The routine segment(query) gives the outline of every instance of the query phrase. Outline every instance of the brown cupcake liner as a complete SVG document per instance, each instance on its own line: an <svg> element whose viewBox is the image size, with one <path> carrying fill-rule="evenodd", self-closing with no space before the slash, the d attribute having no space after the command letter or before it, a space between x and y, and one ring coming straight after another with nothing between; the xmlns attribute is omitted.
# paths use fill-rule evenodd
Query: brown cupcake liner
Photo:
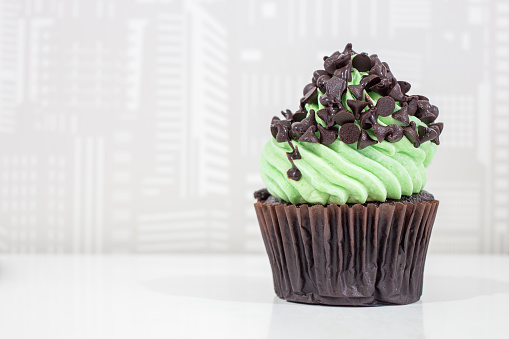
<svg viewBox="0 0 509 339"><path fill-rule="evenodd" d="M360 306L370 306L412 303L420 299L422 292L424 263L432 228L439 202L435 200L415 203L374 204L362 205L291 205L254 203L264 242L272 269L275 291L278 297L289 301L313 304Z"/></svg>

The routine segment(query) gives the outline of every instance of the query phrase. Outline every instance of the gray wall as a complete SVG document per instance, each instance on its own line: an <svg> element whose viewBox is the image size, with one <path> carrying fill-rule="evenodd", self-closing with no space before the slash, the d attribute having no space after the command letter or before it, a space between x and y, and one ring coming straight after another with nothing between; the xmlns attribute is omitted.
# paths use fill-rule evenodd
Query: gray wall
<svg viewBox="0 0 509 339"><path fill-rule="evenodd" d="M296 109L302 88L322 63L321 58L353 41L355 50L376 53L387 62L398 79L412 82L412 93L427 95L440 109L445 128L437 156L428 171L428 189L442 202L429 251L465 253L509 253L509 115L507 107L509 84L509 3L503 1L394 0L390 1L197 1L1 0L0 15L0 252L172 252L176 251L263 252L263 247L252 205L252 192L263 186L258 173L258 158L263 144L270 137L268 125L272 116L287 108Z"/></svg>

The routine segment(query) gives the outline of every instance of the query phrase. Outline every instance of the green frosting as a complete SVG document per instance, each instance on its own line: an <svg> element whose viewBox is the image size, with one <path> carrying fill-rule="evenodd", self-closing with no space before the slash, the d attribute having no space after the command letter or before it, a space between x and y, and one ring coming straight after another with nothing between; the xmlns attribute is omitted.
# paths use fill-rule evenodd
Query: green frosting
<svg viewBox="0 0 509 339"><path fill-rule="evenodd" d="M388 199L400 199L402 195L409 195L420 192L426 183L426 175L425 168L430 165L437 149L437 145L429 141L422 143L418 149L405 137L396 143L384 141L357 151L357 143L348 145L338 139L330 145L315 143L292 141L302 157L293 162L303 175L299 181L289 179L286 173L292 166L285 153L293 151L287 142L278 143L273 137L265 144L260 161L260 170L262 178L269 192L274 196L294 204L303 203L329 204L362 203L369 201L384 201ZM358 84L365 73L352 68L352 80L347 85ZM379 117L377 122L383 125L394 124L404 125L393 117ZM348 89L342 99L347 109L346 100L356 100ZM419 125L428 126L415 117L410 115L409 119ZM382 96L373 92L367 93L375 102ZM311 109L318 110L324 107L317 105L306 105L307 112ZM324 126L323 121L317 116L316 121ZM369 129L370 136L375 139L374 133ZM396 104L395 112L401 107Z"/></svg>
<svg viewBox="0 0 509 339"><path fill-rule="evenodd" d="M291 152L291 147L286 143L278 143L274 138L266 143L262 153L260 165L262 178L271 194L293 204L302 203L332 204L355 203L363 203L367 201L384 201L388 198L393 199L400 199L402 195L409 195L420 192L426 183L426 174L425 169L431 162L436 150L436 145L430 142L426 142L416 149L407 139L403 139L395 143L383 142L360 150L356 150L356 144L347 145L338 139L330 145L326 146L321 144L293 141L294 146L298 148L302 158L293 162L302 174L301 180L296 181L288 179L286 173L291 166L287 159L286 152Z"/></svg>

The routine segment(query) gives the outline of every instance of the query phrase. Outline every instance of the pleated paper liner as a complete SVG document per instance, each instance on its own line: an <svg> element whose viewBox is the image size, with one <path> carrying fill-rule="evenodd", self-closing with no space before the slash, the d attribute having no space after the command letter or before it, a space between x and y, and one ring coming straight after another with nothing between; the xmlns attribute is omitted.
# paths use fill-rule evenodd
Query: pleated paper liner
<svg viewBox="0 0 509 339"><path fill-rule="evenodd" d="M345 205L291 205L254 203L264 242L272 269L275 291L279 297L288 301L313 304L360 306L371 306L397 304L408 304L418 301L422 293L424 264L429 241L439 202L435 200L415 203L374 204L349 206Z"/></svg>

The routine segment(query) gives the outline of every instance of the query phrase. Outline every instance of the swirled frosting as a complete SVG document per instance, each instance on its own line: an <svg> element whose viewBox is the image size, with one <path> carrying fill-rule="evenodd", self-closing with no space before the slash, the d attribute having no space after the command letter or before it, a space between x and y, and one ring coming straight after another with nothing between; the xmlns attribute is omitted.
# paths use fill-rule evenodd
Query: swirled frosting
<svg viewBox="0 0 509 339"><path fill-rule="evenodd" d="M273 196L294 204L303 203L330 204L360 203L398 199L402 196L420 192L426 183L426 168L431 163L439 143L438 137L443 129L442 123L433 123L438 115L438 109L422 96L406 96L410 86L407 82L396 81L386 63L381 63L376 55L358 54L352 51L349 43L342 54L338 52L324 59L325 70L315 71L312 82L305 87L300 109L294 113L288 110L284 112L285 120L274 117L271 125L272 139L265 144L260 161L261 176L269 191Z"/></svg>

